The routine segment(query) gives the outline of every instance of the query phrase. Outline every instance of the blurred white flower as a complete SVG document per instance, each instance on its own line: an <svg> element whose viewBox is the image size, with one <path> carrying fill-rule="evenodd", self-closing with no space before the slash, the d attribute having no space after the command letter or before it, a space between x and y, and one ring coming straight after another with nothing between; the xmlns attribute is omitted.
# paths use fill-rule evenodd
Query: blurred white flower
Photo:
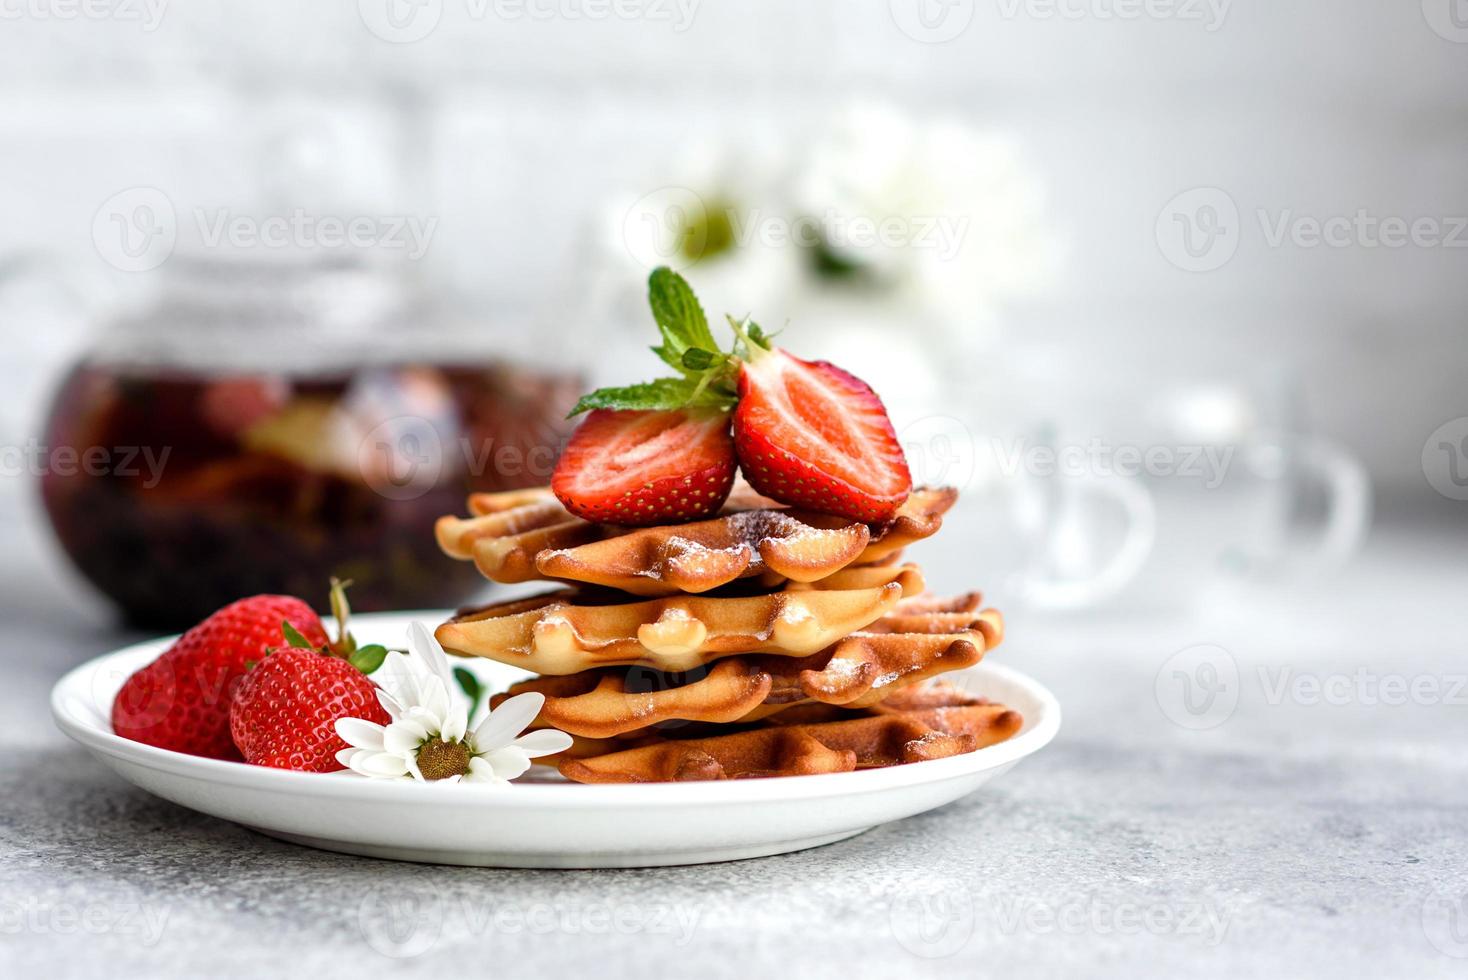
<svg viewBox="0 0 1468 980"><path fill-rule="evenodd" d="M659 173L650 176L644 186L626 189L605 201L599 213L599 273L587 289L589 309L602 318L608 307L620 311L630 328L645 329L647 319L645 285L647 275L658 265L669 265L689 279L716 330L725 312L739 316L775 309L799 278L799 257L781 242L761 233L772 216L782 222L788 207L791 152L787 140L766 125L752 124L686 133L678 155Z"/></svg>
<svg viewBox="0 0 1468 980"><path fill-rule="evenodd" d="M796 207L821 227L827 271L857 273L870 283L901 293L905 301L943 312L984 310L1043 285L1053 267L1057 250L1045 220L1045 193L1041 181L1027 169L1017 143L1006 136L982 133L957 120L917 120L886 104L863 102L847 106L814 141L796 185Z"/></svg>

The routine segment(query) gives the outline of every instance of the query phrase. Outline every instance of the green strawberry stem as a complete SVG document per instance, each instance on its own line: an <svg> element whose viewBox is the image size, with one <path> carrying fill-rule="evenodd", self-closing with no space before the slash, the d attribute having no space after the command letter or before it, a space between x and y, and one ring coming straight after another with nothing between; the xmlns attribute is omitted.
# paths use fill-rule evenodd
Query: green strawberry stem
<svg viewBox="0 0 1468 980"><path fill-rule="evenodd" d="M345 591L353 584L350 580L342 580L333 576L330 581L329 604L337 626L337 639L334 645L333 652L342 657L349 657L356 648L356 641L349 631L350 607Z"/></svg>

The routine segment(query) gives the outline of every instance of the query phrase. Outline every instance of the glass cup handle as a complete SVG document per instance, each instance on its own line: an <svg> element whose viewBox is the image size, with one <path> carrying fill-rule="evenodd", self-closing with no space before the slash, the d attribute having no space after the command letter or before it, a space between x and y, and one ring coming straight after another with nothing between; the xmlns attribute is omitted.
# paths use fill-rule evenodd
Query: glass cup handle
<svg viewBox="0 0 1468 980"><path fill-rule="evenodd" d="M1315 476L1328 491L1328 511L1324 529L1316 545L1309 550L1310 556L1334 562L1343 562L1358 550L1370 525L1372 505L1372 490L1369 476L1363 464L1352 454L1336 444L1321 439L1309 439L1296 447L1298 462Z"/></svg>
<svg viewBox="0 0 1468 980"><path fill-rule="evenodd" d="M1154 501L1148 489L1134 479L1120 476L1105 477L1093 476L1075 484L1075 491L1109 499L1120 507L1126 518L1126 533L1116 551L1097 573L1084 579L1070 580L1055 578L1034 580L1026 585L1025 596L1035 607L1060 610L1073 610L1095 606L1119 594L1141 572L1152 552L1156 535L1156 514ZM1062 526L1053 533L1066 533Z"/></svg>

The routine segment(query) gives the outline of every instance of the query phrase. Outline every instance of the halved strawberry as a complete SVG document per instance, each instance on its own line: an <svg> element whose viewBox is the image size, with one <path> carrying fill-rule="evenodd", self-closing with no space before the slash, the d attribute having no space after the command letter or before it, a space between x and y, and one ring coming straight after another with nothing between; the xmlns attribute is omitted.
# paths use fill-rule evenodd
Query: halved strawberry
<svg viewBox="0 0 1468 980"><path fill-rule="evenodd" d="M865 382L828 362L802 360L779 348L765 348L752 343L748 359L741 365L733 427L736 450L745 477L758 492L789 504L873 523L890 518L909 495L912 480L902 449L881 400Z"/></svg>
<svg viewBox="0 0 1468 980"><path fill-rule="evenodd" d="M591 412L572 435L554 470L551 490L570 512L589 521L637 526L696 520L717 512L730 492L737 466L727 410L686 408L672 411L652 411L599 409Z"/></svg>

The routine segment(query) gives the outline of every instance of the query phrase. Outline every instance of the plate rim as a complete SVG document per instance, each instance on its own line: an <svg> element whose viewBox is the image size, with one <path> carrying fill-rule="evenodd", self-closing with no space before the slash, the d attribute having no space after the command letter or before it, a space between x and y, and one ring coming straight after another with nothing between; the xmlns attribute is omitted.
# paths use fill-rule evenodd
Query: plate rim
<svg viewBox="0 0 1468 980"><path fill-rule="evenodd" d="M590 784L517 783L510 787L474 784L443 786L406 781L371 780L342 773L305 773L192 756L126 739L73 715L65 700L92 689L89 679L110 663L165 648L177 635L141 641L98 655L67 671L52 687L49 700L53 720L61 732L91 752L173 776L285 795L305 794L341 801L391 803L434 802L437 793L452 792L455 802L488 804L511 809L645 808L794 801L892 791L911 786L949 781L1007 766L1039 751L1053 740L1061 726L1061 708L1053 693L1037 680L1011 666L983 661L966 672L992 675L1022 689L1042 707L1032 726L1004 742L950 758L866 770L752 780L719 780L659 783ZM354 625L369 629L378 622L402 623L414 619L434 620L440 610L354 614Z"/></svg>

